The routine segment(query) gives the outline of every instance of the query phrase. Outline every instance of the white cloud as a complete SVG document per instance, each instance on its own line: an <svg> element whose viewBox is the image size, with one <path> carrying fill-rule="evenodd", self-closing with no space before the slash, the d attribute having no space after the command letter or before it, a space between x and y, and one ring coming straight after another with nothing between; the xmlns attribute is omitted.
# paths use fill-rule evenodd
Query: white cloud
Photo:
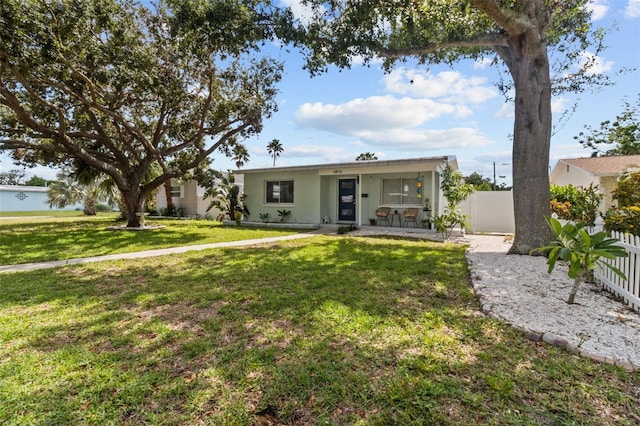
<svg viewBox="0 0 640 426"><path fill-rule="evenodd" d="M515 119L514 104L513 102L504 102L501 107L494 115L495 118L503 120L504 119Z"/></svg>
<svg viewBox="0 0 640 426"><path fill-rule="evenodd" d="M300 20L305 24L309 22L314 15L312 7L308 5L304 4L299 0L281 0L280 3L284 6L288 7L292 10L294 17Z"/></svg>
<svg viewBox="0 0 640 426"><path fill-rule="evenodd" d="M596 21L597 20L603 19L606 15L609 9L607 2L603 0L593 0L585 6L592 12L592 20Z"/></svg>
<svg viewBox="0 0 640 426"><path fill-rule="evenodd" d="M454 114L460 112L455 106L437 103L428 99L396 98L388 94L387 96L375 96L367 98L359 98L340 105L317 103L304 103L295 114L296 121L300 126L314 128L344 135L354 135L363 128L372 131L379 131L391 128L410 127L415 127L446 114Z"/></svg>
<svg viewBox="0 0 640 426"><path fill-rule="evenodd" d="M492 63L494 59L493 58L483 57L484 58L478 60L474 62L473 67L475 69L485 69L489 67Z"/></svg>
<svg viewBox="0 0 640 426"><path fill-rule="evenodd" d="M580 67L584 66L587 63L591 64L590 68L587 71L588 74L598 74L610 71L613 67L614 61L607 61L600 57L593 54L593 53L587 51L583 51L580 56Z"/></svg>
<svg viewBox="0 0 640 426"><path fill-rule="evenodd" d="M561 113L565 111L566 110L566 106L569 101L567 98L563 98L562 97L558 98L553 98L551 102L551 109L553 113Z"/></svg>
<svg viewBox="0 0 640 426"><path fill-rule="evenodd" d="M338 162L351 161L355 160L355 156L351 152L344 148L340 147L325 145L309 145L304 144L300 145L295 145L288 148L283 154L283 156L286 152L286 158L312 158L318 162ZM323 161L318 161L320 159Z"/></svg>
<svg viewBox="0 0 640 426"><path fill-rule="evenodd" d="M398 128L396 129L390 129L383 132L372 132L365 130L358 132L357 136L370 145L395 150L405 151L450 149L455 148L465 148L485 146L492 144L492 141L487 138L476 129L472 128L454 128L442 130L422 129L410 129Z"/></svg>
<svg viewBox="0 0 640 426"><path fill-rule="evenodd" d="M629 0L624 12L626 17L631 18L639 18L640 16L640 0Z"/></svg>
<svg viewBox="0 0 640 426"><path fill-rule="evenodd" d="M478 104L486 101L498 95L497 91L494 87L487 83L487 79L483 77L466 77L458 71L443 71L435 75L421 70L409 70L400 68L393 71L384 78L385 89L389 92L433 99L438 98L444 102L467 104Z"/></svg>

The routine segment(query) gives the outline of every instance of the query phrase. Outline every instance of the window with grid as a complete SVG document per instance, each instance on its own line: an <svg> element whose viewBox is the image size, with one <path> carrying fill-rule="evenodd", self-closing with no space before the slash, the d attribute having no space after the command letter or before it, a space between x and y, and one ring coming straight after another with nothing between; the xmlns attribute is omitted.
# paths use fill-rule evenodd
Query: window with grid
<svg viewBox="0 0 640 426"><path fill-rule="evenodd" d="M418 198L417 185L418 181L417 178L397 178L393 179L383 179L382 186L382 204L387 205L412 205L421 204L421 200Z"/></svg>
<svg viewBox="0 0 640 426"><path fill-rule="evenodd" d="M181 185L177 186L171 186L171 197L174 198L182 198L183 196L183 186Z"/></svg>
<svg viewBox="0 0 640 426"><path fill-rule="evenodd" d="M273 203L277 204L284 203L290 204L294 202L294 198L293 194L294 184L293 180L289 180L285 181L266 181L266 203Z"/></svg>

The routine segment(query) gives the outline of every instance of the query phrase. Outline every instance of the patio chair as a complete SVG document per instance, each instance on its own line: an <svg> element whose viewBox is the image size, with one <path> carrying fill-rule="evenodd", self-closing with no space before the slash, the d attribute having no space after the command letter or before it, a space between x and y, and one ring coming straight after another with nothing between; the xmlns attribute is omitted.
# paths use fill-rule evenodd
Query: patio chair
<svg viewBox="0 0 640 426"><path fill-rule="evenodd" d="M376 223L378 226L382 222L386 222L387 226L390 226L389 219L390 212L390 208L388 207L380 207L376 210L375 214L377 218Z"/></svg>
<svg viewBox="0 0 640 426"><path fill-rule="evenodd" d="M409 222L413 222L415 227L417 228L418 227L417 222L417 218L419 214L419 209L417 208L408 208L403 211L403 215L404 221L402 227L406 227Z"/></svg>

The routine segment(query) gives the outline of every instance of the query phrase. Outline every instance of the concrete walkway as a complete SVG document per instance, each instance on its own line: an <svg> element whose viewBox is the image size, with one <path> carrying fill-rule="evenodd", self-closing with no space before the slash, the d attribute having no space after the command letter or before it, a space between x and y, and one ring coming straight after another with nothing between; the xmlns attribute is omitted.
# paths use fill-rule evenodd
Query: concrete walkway
<svg viewBox="0 0 640 426"><path fill-rule="evenodd" d="M170 254L177 254L192 251L225 247L234 247L255 245L280 241L291 240L314 237L320 234L327 233L327 230L320 229L311 232L275 237L205 244L158 249L135 252L71 259L55 261L0 266L0 273L7 272L17 272L53 268L68 265L80 264L110 260L129 259L136 259L159 256Z"/></svg>

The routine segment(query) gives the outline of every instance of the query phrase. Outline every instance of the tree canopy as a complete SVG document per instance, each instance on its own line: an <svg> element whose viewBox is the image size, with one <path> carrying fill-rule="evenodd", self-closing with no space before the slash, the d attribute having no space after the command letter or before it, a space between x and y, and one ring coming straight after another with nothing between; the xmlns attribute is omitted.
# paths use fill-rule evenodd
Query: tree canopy
<svg viewBox="0 0 640 426"><path fill-rule="evenodd" d="M90 168L111 178L121 193L130 226L139 226L139 217L133 213L142 210L145 198L170 178L188 177L192 170L207 164L215 151L247 161L242 139L261 131L263 119L275 111L276 84L280 80L282 65L274 60L257 56L261 41L275 38L277 29L286 27L289 17L286 11L274 8L268 2L232 0L169 0L150 7L127 0L5 0L0 5L0 150L8 150L19 164L73 165L80 169Z"/></svg>
<svg viewBox="0 0 640 426"><path fill-rule="evenodd" d="M465 0L452 2L447 0L426 0L418 2L392 2L377 0L357 2L344 0L340 1L304 0L314 9L313 17L308 18L307 66L312 73L325 72L330 64L348 68L355 61L368 63L383 57L385 69L390 70L399 61L414 58L419 65L438 64L453 64L462 59L489 59L495 64L504 64L512 81L500 80L497 85L506 94L514 93L515 114L513 140L514 202L516 233L511 252L524 253L547 243L551 235L544 218L549 212L549 181L548 172L551 129L551 95L567 90L580 91L593 84L609 84L606 77L585 72L593 65L595 58L583 61L585 50L591 45L596 56L602 47L603 31L592 32L587 0ZM548 48L552 48L551 62Z"/></svg>
<svg viewBox="0 0 640 426"><path fill-rule="evenodd" d="M378 158L375 153L369 152L363 152L358 155L355 159L355 161L367 161L378 160Z"/></svg>
<svg viewBox="0 0 640 426"><path fill-rule="evenodd" d="M623 112L616 116L615 121L608 120L602 121L599 128L595 129L589 125L585 125L585 131L574 137L584 148L593 150L591 157L604 156L636 155L640 154L640 94L638 94L636 102L632 103L627 99L625 99Z"/></svg>

